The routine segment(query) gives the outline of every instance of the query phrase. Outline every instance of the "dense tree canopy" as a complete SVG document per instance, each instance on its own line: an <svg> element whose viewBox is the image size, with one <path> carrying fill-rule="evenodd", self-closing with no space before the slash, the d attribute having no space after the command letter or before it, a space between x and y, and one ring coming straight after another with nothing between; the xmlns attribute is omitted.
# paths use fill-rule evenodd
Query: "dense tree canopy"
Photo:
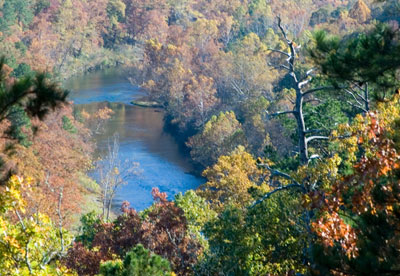
<svg viewBox="0 0 400 276"><path fill-rule="evenodd" d="M0 274L13 275L299 275L399 275L400 159L400 78L399 1L345 0L223 0L219 1L197 0L0 0L0 51L5 57L0 60L0 165L1 173L0 198ZM109 166L104 166L99 183L95 183L85 174L93 168L95 147L93 137L101 133L104 121L111 118L113 111L107 107L90 113L67 102L67 93L55 81L80 73L122 64L131 82L143 89L149 99L163 108L166 124L186 147L199 175L203 169L204 183L197 188L178 195L171 201L156 186L152 191L154 203L139 213L124 202L120 213L110 211L116 190L125 179L118 158L117 143L109 149ZM89 201L94 202L99 198L103 205L103 216L98 215L98 209L79 217ZM133 163L125 172L136 169Z"/></svg>

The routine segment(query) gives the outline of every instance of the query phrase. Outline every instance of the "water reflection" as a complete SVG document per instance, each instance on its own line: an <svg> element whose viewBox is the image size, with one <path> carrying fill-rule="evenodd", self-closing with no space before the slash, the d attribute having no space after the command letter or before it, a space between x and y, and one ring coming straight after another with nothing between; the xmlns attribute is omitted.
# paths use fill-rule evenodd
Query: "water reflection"
<svg viewBox="0 0 400 276"><path fill-rule="evenodd" d="M121 187L116 196L114 210L118 209L123 200L128 200L135 209L141 210L149 206L152 201L150 192L152 187L159 187L161 191L167 192L170 198L176 193L197 187L203 180L191 174L193 167L187 155L179 147L172 136L164 130L163 111L159 109L138 107L130 105L130 101L143 95L141 91L122 78L120 74L112 72L107 74L103 72L90 74L78 79L71 80L66 84L67 88L72 90L71 99L77 104L79 109L84 109L91 112L107 106L115 112L113 116L106 124L103 132L95 136L98 147L98 154L103 155L109 141L114 133L118 133L120 141L120 159L139 162L143 172L141 177L131 179L126 186Z"/></svg>

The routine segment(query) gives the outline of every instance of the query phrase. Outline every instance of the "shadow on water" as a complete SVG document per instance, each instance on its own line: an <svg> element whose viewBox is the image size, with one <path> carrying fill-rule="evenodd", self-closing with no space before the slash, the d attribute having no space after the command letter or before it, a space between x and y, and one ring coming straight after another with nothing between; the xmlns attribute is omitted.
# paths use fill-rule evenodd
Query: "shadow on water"
<svg viewBox="0 0 400 276"><path fill-rule="evenodd" d="M98 147L97 154L103 156L109 142L115 133L119 133L120 146L119 157L122 161L139 162L142 173L140 177L135 177L129 181L127 185L123 186L118 190L114 203L114 211L118 211L123 200L129 201L132 207L138 210L142 210L152 204L151 187L157 187L163 192L167 192L170 199L177 193L198 187L204 180L192 174L194 168L186 151L176 141L166 129L163 110L154 108L144 108L134 106L128 103L136 98L142 97L144 93L137 87L133 86L116 71L91 73L79 78L72 79L65 84L66 88L71 90L70 98L77 104L77 109L84 109L90 113L106 106L112 109L115 113L110 120L105 123L104 128L101 134L97 134L94 138ZM92 175L96 178L96 170Z"/></svg>

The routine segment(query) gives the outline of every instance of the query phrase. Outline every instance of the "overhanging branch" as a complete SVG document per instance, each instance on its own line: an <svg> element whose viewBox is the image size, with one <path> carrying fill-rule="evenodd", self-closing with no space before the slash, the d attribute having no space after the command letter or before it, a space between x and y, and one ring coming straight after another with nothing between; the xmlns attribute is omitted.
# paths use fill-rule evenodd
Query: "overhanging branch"
<svg viewBox="0 0 400 276"><path fill-rule="evenodd" d="M287 53L283 51L277 49L273 49L269 48L268 50L274 52L279 53L288 57L289 57L291 56Z"/></svg>
<svg viewBox="0 0 400 276"><path fill-rule="evenodd" d="M278 112L272 114L268 114L267 112L267 117L271 118L274 117L286 114L293 114L296 112L294 111L282 111Z"/></svg>
<svg viewBox="0 0 400 276"><path fill-rule="evenodd" d="M297 185L301 185L299 183L288 174L272 168L267 164L260 164L259 166L266 168L271 173L271 177L282 177L289 180L293 183Z"/></svg>
<svg viewBox="0 0 400 276"><path fill-rule="evenodd" d="M274 194L280 191L282 191L292 189L298 189L302 190L303 193L306 193L306 190L302 185L298 184L289 184L291 185L282 186L277 188L270 192L266 194L261 198L253 203L250 207L250 208L254 208L254 207L270 197Z"/></svg>
<svg viewBox="0 0 400 276"><path fill-rule="evenodd" d="M307 138L306 137L306 142L307 144L312 141L315 140L329 140L329 137L327 136L312 136Z"/></svg>

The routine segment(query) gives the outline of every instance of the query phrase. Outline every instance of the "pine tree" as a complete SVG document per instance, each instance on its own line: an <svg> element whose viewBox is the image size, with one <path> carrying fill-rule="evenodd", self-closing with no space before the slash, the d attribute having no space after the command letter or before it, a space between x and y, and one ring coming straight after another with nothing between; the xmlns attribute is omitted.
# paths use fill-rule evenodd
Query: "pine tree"
<svg viewBox="0 0 400 276"><path fill-rule="evenodd" d="M14 81L11 85L5 70L5 59L4 57L0 59L0 122L7 118L13 106L20 106L31 117L37 117L42 120L48 112L58 107L62 104L66 102L68 92L62 89L55 83L49 81L47 75L43 73L38 73L35 77L26 76Z"/></svg>

